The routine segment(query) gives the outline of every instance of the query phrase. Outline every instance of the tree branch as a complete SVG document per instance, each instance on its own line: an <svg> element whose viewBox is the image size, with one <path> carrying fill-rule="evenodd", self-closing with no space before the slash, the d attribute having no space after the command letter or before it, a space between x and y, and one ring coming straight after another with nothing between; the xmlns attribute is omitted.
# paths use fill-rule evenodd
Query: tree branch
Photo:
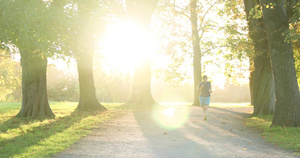
<svg viewBox="0 0 300 158"><path fill-rule="evenodd" d="M217 48L222 48L231 47L226 45L220 45L222 46L217 46L211 47L211 48L204 51L202 51L203 56L204 55L208 53L210 51Z"/></svg>
<svg viewBox="0 0 300 158"><path fill-rule="evenodd" d="M189 17L186 13L183 12L186 11L186 8L182 8L176 5L174 4L176 3L170 4L172 3L164 3L166 6L173 7L172 10L173 12L184 16L188 18L189 19L190 19L190 15ZM181 11L176 10L176 8L180 10Z"/></svg>
<svg viewBox="0 0 300 158"><path fill-rule="evenodd" d="M189 20L190 18L190 16L189 16L183 12L178 12L180 11L175 10L175 13L180 14L188 18Z"/></svg>
<svg viewBox="0 0 300 158"><path fill-rule="evenodd" d="M216 4L221 0L217 1L210 6L211 7L207 9L203 17L202 16L202 20L199 26L199 28L198 33L203 27L204 20L208 13L214 6Z"/></svg>

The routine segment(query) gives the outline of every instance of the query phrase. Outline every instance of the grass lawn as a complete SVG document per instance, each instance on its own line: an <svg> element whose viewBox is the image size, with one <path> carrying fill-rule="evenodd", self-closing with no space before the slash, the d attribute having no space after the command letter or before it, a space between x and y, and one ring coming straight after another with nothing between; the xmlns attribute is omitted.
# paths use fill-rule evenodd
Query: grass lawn
<svg viewBox="0 0 300 158"><path fill-rule="evenodd" d="M261 131L263 136L266 140L283 148L287 149L294 150L296 155L300 155L300 128L286 127L274 127L270 128L273 116L269 115L268 116L254 117L247 119L245 123L248 127L256 129Z"/></svg>
<svg viewBox="0 0 300 158"><path fill-rule="evenodd" d="M109 109L104 112L83 112L79 113L74 111L77 106L77 103L67 102L50 102L51 108L56 116L55 118L38 121L31 121L33 120L14 118L14 117L19 111L21 107L21 103L0 103L0 157L48 157L55 153L57 153L69 147L82 137L90 133L90 129L97 127L100 124L108 120L123 114L124 112L118 109L121 104L105 104L103 105Z"/></svg>

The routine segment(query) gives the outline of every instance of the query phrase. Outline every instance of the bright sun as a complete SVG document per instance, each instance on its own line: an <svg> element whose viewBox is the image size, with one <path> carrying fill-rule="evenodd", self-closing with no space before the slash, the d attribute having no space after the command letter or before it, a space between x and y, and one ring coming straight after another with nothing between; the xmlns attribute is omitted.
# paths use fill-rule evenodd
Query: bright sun
<svg viewBox="0 0 300 158"><path fill-rule="evenodd" d="M123 20L123 21L112 24L108 26L106 31L104 35L99 41L98 47L98 51L104 59L101 64L103 71L112 75L115 72L130 74L132 74L135 68L139 66L147 60L155 62L154 67L166 67L166 61L165 56L158 53L157 50L160 48L158 42L150 32L143 29L139 23L133 21L127 20ZM220 74L216 76L212 76L210 74L206 74L211 76L214 86L218 86L223 90L226 79L224 75ZM219 68L212 66L206 66L208 72L216 72ZM193 82L191 79L190 81L192 84Z"/></svg>
<svg viewBox="0 0 300 158"><path fill-rule="evenodd" d="M105 59L106 65L104 69L108 72L111 67L113 67L121 72L126 72L131 71L137 66L144 62L155 50L154 41L155 41L153 37L151 37L150 33L145 31L139 24L131 21L125 21L120 23L109 26L109 28L102 39L99 42L100 52Z"/></svg>

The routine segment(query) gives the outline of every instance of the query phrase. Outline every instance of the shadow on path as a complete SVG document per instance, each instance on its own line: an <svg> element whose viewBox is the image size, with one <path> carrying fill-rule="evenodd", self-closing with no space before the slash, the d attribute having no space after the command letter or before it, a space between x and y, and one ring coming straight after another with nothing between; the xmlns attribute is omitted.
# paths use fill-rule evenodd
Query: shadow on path
<svg viewBox="0 0 300 158"><path fill-rule="evenodd" d="M196 157L200 156L207 157L212 157L211 152L207 148L207 146L203 145L188 139L187 140L185 134L176 129L172 129L171 127L164 126L158 122L154 117L158 115L153 115L153 112L149 111L134 111L134 115L140 128L143 133L143 135L147 140L149 144L149 148L151 148L151 152L155 155L154 157L192 157ZM161 119L168 119L163 117L162 115ZM176 107L179 108L181 107ZM164 116L167 117L169 116Z"/></svg>
<svg viewBox="0 0 300 158"><path fill-rule="evenodd" d="M233 157L285 157L291 155L287 157L293 157L291 151L284 151L273 145L266 143L257 132L246 128L243 123L244 119L251 117L252 107L242 108L210 108L208 121L204 121L202 115L203 113L201 108L197 107L188 107L190 112L187 120L182 126L173 129L169 129L165 126L162 126L157 120L157 115L153 115L153 111L135 111L134 115L144 136L150 144L151 151L155 154L155 157ZM163 120L167 118L170 122L173 119L178 120L178 117L182 117L180 114L176 115L176 111L185 111L187 107L178 106L174 106L174 116L163 116L158 118ZM164 115L162 111L160 115Z"/></svg>
<svg viewBox="0 0 300 158"><path fill-rule="evenodd" d="M56 156L61 158L74 157L98 157L105 158L116 157L127 158L131 157L172 158L208 158L249 157L249 158L258 157L270 158L295 157L291 151L282 150L275 146L267 143L263 140L259 133L255 131L247 129L243 124L243 120L249 116L252 111L252 107L246 108L210 108L207 122L203 120L203 111L200 107L186 106L176 106L172 107L163 107L155 109L157 111L145 110L138 110L130 111L125 115L117 119L107 123L100 128L94 131L93 134L85 138L71 148Z"/></svg>

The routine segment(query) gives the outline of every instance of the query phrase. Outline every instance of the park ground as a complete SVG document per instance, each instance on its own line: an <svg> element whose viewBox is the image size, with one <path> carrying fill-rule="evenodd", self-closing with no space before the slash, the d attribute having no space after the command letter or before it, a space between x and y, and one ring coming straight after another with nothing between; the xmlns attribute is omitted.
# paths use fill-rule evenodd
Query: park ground
<svg viewBox="0 0 300 158"><path fill-rule="evenodd" d="M244 120L250 117L253 109L252 107L211 107L209 113L208 120L204 121L203 116L203 112L200 107L184 106L167 106L163 107L158 107L153 110L129 110L123 115L108 121L93 129L90 135L82 139L74 145L60 153L54 155L53 157L63 158L74 157L155 157L172 158L176 157L180 158L187 157L202 157L206 158L213 157L265 157L263 158L274 157L282 158L287 157L299 157L293 151L281 149L276 145L266 142L259 130L250 129L245 126Z"/></svg>

